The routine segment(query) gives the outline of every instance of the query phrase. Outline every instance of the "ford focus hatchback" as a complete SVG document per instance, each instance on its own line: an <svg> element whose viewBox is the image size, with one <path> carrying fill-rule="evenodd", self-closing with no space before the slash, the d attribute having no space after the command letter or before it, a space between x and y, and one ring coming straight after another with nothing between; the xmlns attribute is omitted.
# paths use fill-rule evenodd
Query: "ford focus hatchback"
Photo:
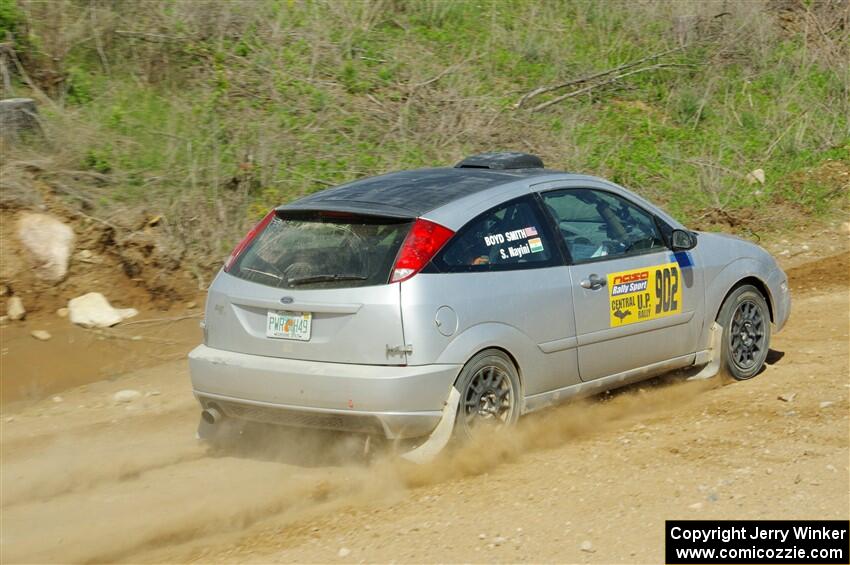
<svg viewBox="0 0 850 565"><path fill-rule="evenodd" d="M790 312L787 278L771 256L758 246L731 236L691 232L659 208L623 188L602 179L545 169L538 157L520 153L493 153L469 157L454 167L396 172L328 189L272 210L238 245L209 288L204 323L204 342L189 355L193 390L202 408L202 436L214 435L221 421L252 421L368 433L393 438L428 437L438 428L466 436L481 422L508 426L523 414L572 397L599 392L679 368L705 366L702 374L711 375L721 368L739 380L755 376L764 364L772 331L780 331Z"/></svg>

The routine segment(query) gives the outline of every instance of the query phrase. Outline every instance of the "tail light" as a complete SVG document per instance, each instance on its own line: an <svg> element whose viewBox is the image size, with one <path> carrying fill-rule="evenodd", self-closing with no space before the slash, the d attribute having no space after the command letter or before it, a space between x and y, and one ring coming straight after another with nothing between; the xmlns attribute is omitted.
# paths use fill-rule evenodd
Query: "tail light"
<svg viewBox="0 0 850 565"><path fill-rule="evenodd" d="M393 270L390 282L399 282L409 279L423 268L454 234L452 230L430 221L419 218L412 226L399 251Z"/></svg>
<svg viewBox="0 0 850 565"><path fill-rule="evenodd" d="M276 213L274 209L273 209L257 224L249 231L234 249L225 264L224 269L225 272L229 271L230 269L239 257L258 234L263 231L275 216Z"/></svg>

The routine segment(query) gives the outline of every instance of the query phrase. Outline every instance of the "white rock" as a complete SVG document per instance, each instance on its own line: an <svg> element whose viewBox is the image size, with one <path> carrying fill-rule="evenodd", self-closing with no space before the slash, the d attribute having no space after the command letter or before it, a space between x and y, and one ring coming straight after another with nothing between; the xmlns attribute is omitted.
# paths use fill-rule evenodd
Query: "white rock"
<svg viewBox="0 0 850 565"><path fill-rule="evenodd" d="M594 550L592 543L588 540L586 540L581 543L580 548L581 551L590 553L595 552L595 548Z"/></svg>
<svg viewBox="0 0 850 565"><path fill-rule="evenodd" d="M55 403L59 403L63 402L64 399L60 396L57 395L52 397L52 401Z"/></svg>
<svg viewBox="0 0 850 565"><path fill-rule="evenodd" d="M822 409L828 408L828 407L833 405L835 403L831 401L823 401L819 403L819 408Z"/></svg>
<svg viewBox="0 0 850 565"><path fill-rule="evenodd" d="M751 184L755 184L756 182L763 185L765 182L765 173L763 169L756 169L748 173L746 177L747 181Z"/></svg>
<svg viewBox="0 0 850 565"><path fill-rule="evenodd" d="M66 318L69 314L69 309L65 307L57 309L56 313L59 317Z"/></svg>
<svg viewBox="0 0 850 565"><path fill-rule="evenodd" d="M49 340L51 338L51 334L45 330L31 330L31 336L38 340L45 341Z"/></svg>
<svg viewBox="0 0 850 565"><path fill-rule="evenodd" d="M697 502L697 503L692 504L687 507L694 510L698 510L702 509L703 505L701 502Z"/></svg>
<svg viewBox="0 0 850 565"><path fill-rule="evenodd" d="M17 229L18 238L29 253L32 260L36 267L35 273L39 278L52 282L60 282L67 273L69 259L74 243L75 236L72 228L51 215L36 213L22 213L18 220Z"/></svg>
<svg viewBox="0 0 850 565"><path fill-rule="evenodd" d="M140 397L141 393L138 391L130 389L127 389L116 392L112 397L113 401L121 403L128 403L133 401Z"/></svg>
<svg viewBox="0 0 850 565"><path fill-rule="evenodd" d="M792 402L796 396L796 393L783 393L785 394L781 394L776 398L784 402Z"/></svg>
<svg viewBox="0 0 850 565"><path fill-rule="evenodd" d="M343 547L341 548L340 548L337 555L341 558L344 558L351 554L351 550L347 548Z"/></svg>
<svg viewBox="0 0 850 565"><path fill-rule="evenodd" d="M10 320L20 320L24 318L26 314L26 311L24 307L21 299L17 296L12 296L9 300L7 304L7 314Z"/></svg>
<svg viewBox="0 0 850 565"><path fill-rule="evenodd" d="M791 252L787 249L780 251L779 254L781 256L789 256Z"/></svg>
<svg viewBox="0 0 850 565"><path fill-rule="evenodd" d="M132 308L124 309L113 308L102 294L96 292L92 292L72 299L68 303L70 322L86 327L109 327L138 314L137 310Z"/></svg>

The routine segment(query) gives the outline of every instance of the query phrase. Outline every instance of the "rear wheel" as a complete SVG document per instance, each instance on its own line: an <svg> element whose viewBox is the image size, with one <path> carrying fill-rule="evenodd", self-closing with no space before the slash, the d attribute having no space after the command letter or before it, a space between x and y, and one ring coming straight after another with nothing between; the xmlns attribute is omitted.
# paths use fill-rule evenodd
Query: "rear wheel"
<svg viewBox="0 0 850 565"><path fill-rule="evenodd" d="M728 375L737 380L745 380L754 377L761 371L768 353L770 338L770 322L769 311L765 298L756 288L750 285L743 285L733 291L723 304L718 320L723 329L722 360L723 368Z"/></svg>
<svg viewBox="0 0 850 565"><path fill-rule="evenodd" d="M483 428L489 427L496 429L513 425L519 417L520 384L517 370L510 358L502 351L492 349L483 351L472 358L464 367L458 379L456 387L461 394L455 428L455 434L464 439L469 438Z"/></svg>

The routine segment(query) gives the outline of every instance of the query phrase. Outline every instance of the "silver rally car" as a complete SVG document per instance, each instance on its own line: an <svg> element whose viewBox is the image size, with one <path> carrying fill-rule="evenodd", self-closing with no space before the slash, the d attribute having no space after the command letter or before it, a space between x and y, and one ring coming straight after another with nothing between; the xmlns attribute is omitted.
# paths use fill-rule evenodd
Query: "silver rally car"
<svg viewBox="0 0 850 565"><path fill-rule="evenodd" d="M679 368L706 366L700 374L711 376L721 368L739 380L753 377L763 368L772 331L780 331L789 316L790 297L786 275L763 248L728 235L691 232L665 212L626 189L603 179L545 169L539 157L521 153L488 153L467 158L454 167L394 172L325 190L272 210L237 246L209 289L204 322L204 342L189 354L193 390L202 408L201 436L212 438L222 421L253 421L360 432L395 438L466 435L482 420L509 426L521 415L569 398L621 386Z"/></svg>

